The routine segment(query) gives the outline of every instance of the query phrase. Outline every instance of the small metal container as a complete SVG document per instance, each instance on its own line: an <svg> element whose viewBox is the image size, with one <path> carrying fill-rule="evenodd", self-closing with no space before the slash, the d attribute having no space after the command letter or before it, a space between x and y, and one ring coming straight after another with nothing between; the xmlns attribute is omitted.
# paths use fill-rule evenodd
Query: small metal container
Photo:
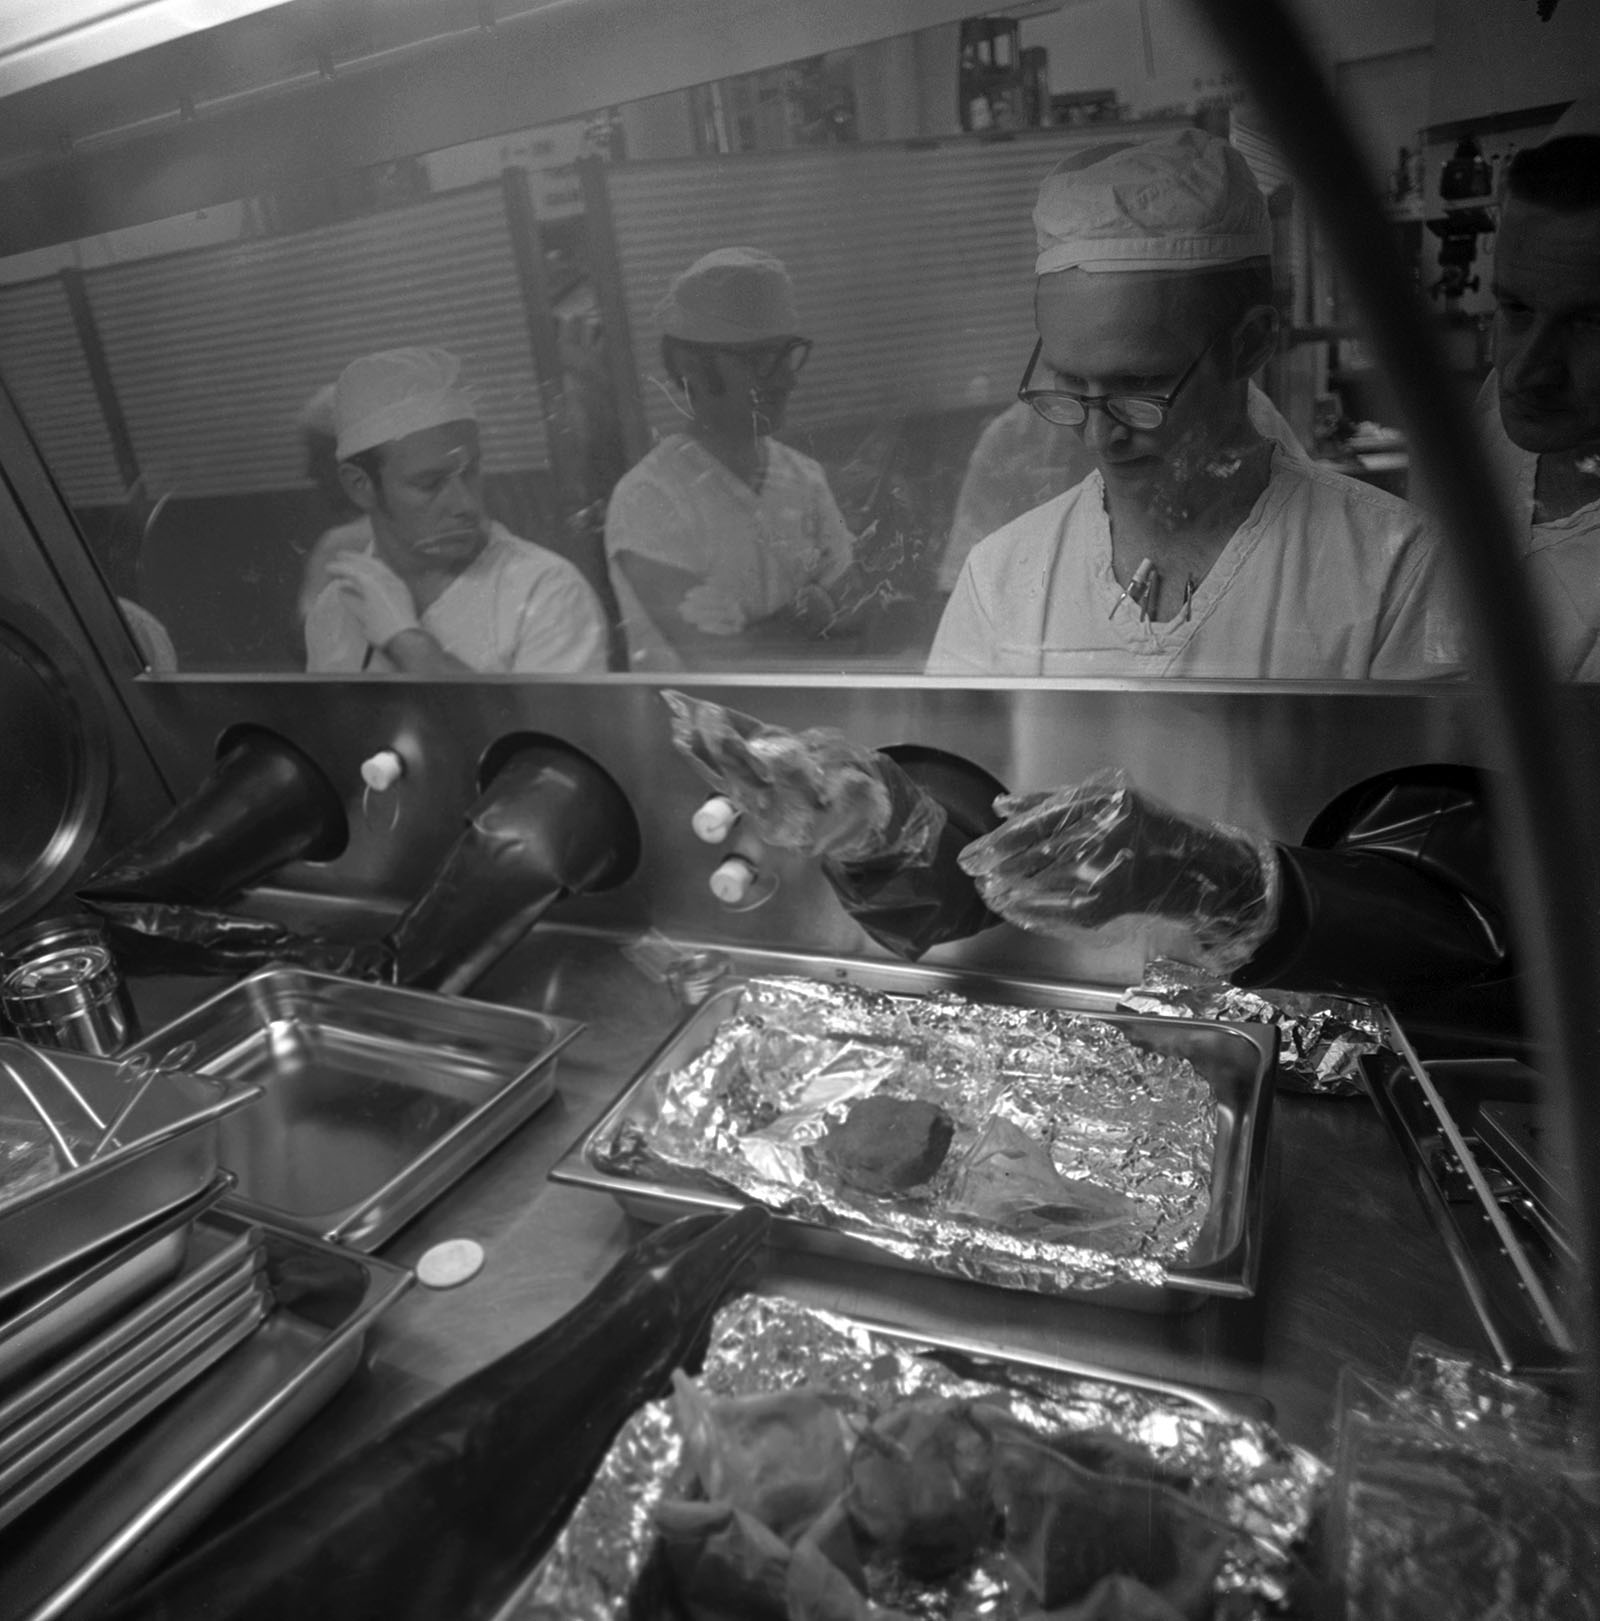
<svg viewBox="0 0 1600 1621"><path fill-rule="evenodd" d="M84 918L47 919L9 937L0 947L0 1015L19 1038L39 1045L102 1056L114 1054L138 1034L132 1006L117 963L99 927Z"/></svg>

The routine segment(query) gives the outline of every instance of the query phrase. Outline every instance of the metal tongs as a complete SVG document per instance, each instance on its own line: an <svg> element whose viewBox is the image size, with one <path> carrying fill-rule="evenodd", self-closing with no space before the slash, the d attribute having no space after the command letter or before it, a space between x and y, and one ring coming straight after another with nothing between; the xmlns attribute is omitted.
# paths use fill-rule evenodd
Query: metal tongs
<svg viewBox="0 0 1600 1621"><path fill-rule="evenodd" d="M69 1169L98 1160L113 1144L118 1134L153 1083L162 1075L181 1069L192 1060L197 1049L193 1041L180 1042L156 1060L147 1052L135 1053L118 1064L113 1080L134 1088L108 1125L61 1065L40 1048L13 1039L0 1044L0 1065L50 1136ZM63 1126L43 1101L14 1055L25 1052L30 1063L43 1070L71 1099L99 1136L86 1154L75 1148Z"/></svg>
<svg viewBox="0 0 1600 1621"><path fill-rule="evenodd" d="M149 1052L141 1052L131 1055L119 1064L114 1079L135 1089L103 1132L88 1156L90 1161L98 1159L114 1141L116 1135L153 1084L163 1075L182 1068L192 1061L197 1049L194 1040L177 1043L158 1059L153 1059Z"/></svg>

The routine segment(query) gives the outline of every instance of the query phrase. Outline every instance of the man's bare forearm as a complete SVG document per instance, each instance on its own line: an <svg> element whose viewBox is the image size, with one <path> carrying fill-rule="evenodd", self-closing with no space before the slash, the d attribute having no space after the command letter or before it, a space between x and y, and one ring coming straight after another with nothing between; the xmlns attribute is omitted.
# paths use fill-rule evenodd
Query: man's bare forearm
<svg viewBox="0 0 1600 1621"><path fill-rule="evenodd" d="M390 640L383 649L386 656L404 673L414 675L437 675L474 673L472 667L449 653L426 631L417 628L404 631Z"/></svg>

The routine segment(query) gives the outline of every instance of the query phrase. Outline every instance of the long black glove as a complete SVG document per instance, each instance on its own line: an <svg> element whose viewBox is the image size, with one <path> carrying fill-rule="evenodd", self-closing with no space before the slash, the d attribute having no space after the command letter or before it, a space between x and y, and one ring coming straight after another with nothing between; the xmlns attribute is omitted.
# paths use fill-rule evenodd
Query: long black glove
<svg viewBox="0 0 1600 1621"><path fill-rule="evenodd" d="M1326 989L1419 1006L1450 990L1463 991L1460 1010L1474 1025L1485 1020L1510 1026L1516 1019L1509 934L1483 775L1469 768L1442 764L1389 772L1355 786L1320 814L1301 845L1280 850L1283 887L1279 926L1233 977L1241 985Z"/></svg>

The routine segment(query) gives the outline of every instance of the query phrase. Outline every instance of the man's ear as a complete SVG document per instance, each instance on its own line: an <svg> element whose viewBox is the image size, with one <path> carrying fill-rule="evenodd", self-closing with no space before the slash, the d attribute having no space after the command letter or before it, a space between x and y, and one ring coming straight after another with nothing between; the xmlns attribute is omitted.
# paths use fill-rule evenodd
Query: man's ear
<svg viewBox="0 0 1600 1621"><path fill-rule="evenodd" d="M349 499L364 513L371 513L378 504L378 493L366 469L357 463L349 460L338 463L338 475L342 486Z"/></svg>
<svg viewBox="0 0 1600 1621"><path fill-rule="evenodd" d="M1245 378L1253 376L1274 352L1278 343L1280 319L1277 309L1266 303L1253 307L1242 316L1233 331L1230 349L1233 372L1236 377Z"/></svg>

